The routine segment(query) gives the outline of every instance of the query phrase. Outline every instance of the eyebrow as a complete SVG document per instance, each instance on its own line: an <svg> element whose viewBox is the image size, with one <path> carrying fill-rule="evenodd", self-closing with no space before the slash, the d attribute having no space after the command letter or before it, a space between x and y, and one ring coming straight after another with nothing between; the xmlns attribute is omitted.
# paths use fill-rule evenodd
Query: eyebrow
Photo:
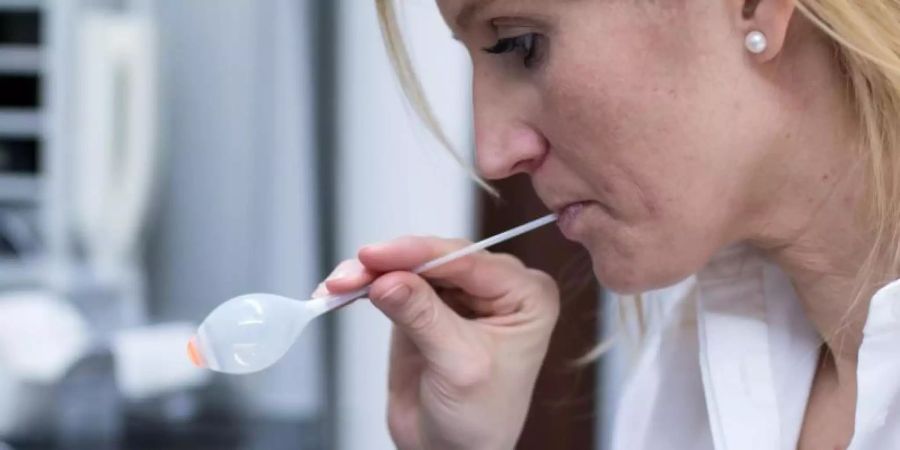
<svg viewBox="0 0 900 450"><path fill-rule="evenodd" d="M476 0L466 4L457 16L455 22L458 28L462 29L466 29L472 20L483 10L496 1L497 0Z"/></svg>

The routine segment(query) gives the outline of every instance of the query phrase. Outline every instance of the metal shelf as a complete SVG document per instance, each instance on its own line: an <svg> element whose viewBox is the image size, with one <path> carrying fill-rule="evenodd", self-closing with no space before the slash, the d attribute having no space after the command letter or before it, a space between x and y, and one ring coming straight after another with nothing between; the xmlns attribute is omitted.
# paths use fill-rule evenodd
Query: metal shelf
<svg viewBox="0 0 900 450"><path fill-rule="evenodd" d="M33 110L26 110L4 109L0 108L0 135L15 136L40 136L43 132L43 114Z"/></svg>
<svg viewBox="0 0 900 450"><path fill-rule="evenodd" d="M14 45L0 45L0 72L9 74L32 73L40 73L43 69L43 64L42 53L38 46Z"/></svg>
<svg viewBox="0 0 900 450"><path fill-rule="evenodd" d="M31 203L38 201L40 193L40 182L36 176L28 175L0 174L0 202Z"/></svg>
<svg viewBox="0 0 900 450"><path fill-rule="evenodd" d="M47 44L38 43L32 44L19 33L13 32L13 35L3 34L7 37L13 36L12 40L0 44L0 73L7 75L34 75L43 78L45 70L45 54L41 48ZM34 213L39 213L39 208L42 182L39 176L34 174L2 172L0 176L0 202L34 209ZM21 287L34 286L41 282L44 272L44 265L35 256L24 258L14 258L10 255L0 256L0 290ZM44 132L44 122L43 115L39 110L29 109L0 108L0 137L15 138L34 138L40 140ZM36 12L42 15L47 5L47 0L0 0L0 13L27 13ZM34 19L27 17L28 24Z"/></svg>

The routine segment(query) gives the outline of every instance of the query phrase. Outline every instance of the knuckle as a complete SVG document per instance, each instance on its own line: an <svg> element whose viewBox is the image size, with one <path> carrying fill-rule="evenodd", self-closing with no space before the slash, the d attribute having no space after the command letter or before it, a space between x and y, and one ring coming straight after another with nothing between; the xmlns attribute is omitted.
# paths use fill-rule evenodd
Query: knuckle
<svg viewBox="0 0 900 450"><path fill-rule="evenodd" d="M557 284L553 278L545 272L535 269L527 269L529 276L533 281L536 288L541 292L546 294L559 296L559 289Z"/></svg>
<svg viewBox="0 0 900 450"><path fill-rule="evenodd" d="M479 260L477 256L473 254L474 255L468 255L459 259L452 263L455 263L455 267L453 270L460 273L469 273L475 270L479 264Z"/></svg>
<svg viewBox="0 0 900 450"><path fill-rule="evenodd" d="M405 241L410 242L416 244L424 244L431 240L436 238L435 236L422 234L411 234L405 235L400 237L395 240L400 241Z"/></svg>
<svg viewBox="0 0 900 450"><path fill-rule="evenodd" d="M498 263L499 263L513 267L520 268L524 268L525 266L523 262L517 257L511 254L507 253L494 253L492 254Z"/></svg>
<svg viewBox="0 0 900 450"><path fill-rule="evenodd" d="M403 409L395 405L397 402L389 399L389 403L386 418L388 430L392 438L396 442L402 442L407 439L403 439L413 431L414 424L411 424L409 415L404 413Z"/></svg>
<svg viewBox="0 0 900 450"><path fill-rule="evenodd" d="M411 235L409 236L405 236L405 238L427 246L441 250L445 250L448 248L454 249L459 247L463 247L471 244L471 241L461 238L449 238L432 235Z"/></svg>
<svg viewBox="0 0 900 450"><path fill-rule="evenodd" d="M460 259L459 272L473 273L483 268L511 266L518 268L525 268L519 259L512 255L504 253L491 253L486 251L482 251Z"/></svg>
<svg viewBox="0 0 900 450"><path fill-rule="evenodd" d="M404 427L403 421L401 416L397 413L395 409L389 407L386 419L387 423L388 430L392 437L396 442L397 436L401 433Z"/></svg>
<svg viewBox="0 0 900 450"><path fill-rule="evenodd" d="M422 298L418 298L411 302L406 317L406 323L408 328L415 332L423 332L432 327L437 320L438 309L430 302ZM423 295L421 294L413 294L416 295Z"/></svg>
<svg viewBox="0 0 900 450"><path fill-rule="evenodd" d="M445 241L450 244L454 247L459 248L467 246L473 243L469 240L461 238L452 238L450 239L442 239Z"/></svg>
<svg viewBox="0 0 900 450"><path fill-rule="evenodd" d="M493 375L494 360L487 352L479 352L468 356L467 359L456 367L452 376L452 383L459 389L466 391L473 391L489 383Z"/></svg>
<svg viewBox="0 0 900 450"><path fill-rule="evenodd" d="M559 303L560 293L559 288L555 280L549 275L541 271L533 269L529 269L534 283L535 295L543 301L536 302L549 318L553 318L553 322L559 316L560 308L560 301Z"/></svg>

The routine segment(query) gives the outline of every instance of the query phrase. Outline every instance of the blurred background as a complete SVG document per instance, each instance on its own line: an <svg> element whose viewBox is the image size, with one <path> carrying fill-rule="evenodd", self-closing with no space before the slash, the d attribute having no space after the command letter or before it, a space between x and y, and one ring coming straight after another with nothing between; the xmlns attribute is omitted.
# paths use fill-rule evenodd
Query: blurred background
<svg viewBox="0 0 900 450"><path fill-rule="evenodd" d="M269 292L304 299L337 261L353 256L359 246L405 234L428 234L475 239L510 228L545 213L526 179L515 178L497 184L503 200L487 198L417 122L401 94L383 48L373 0L0 0L0 443L0 449L391 449L384 419L389 323L364 300L313 323L281 363L259 374L241 377L214 375L192 367L185 356L185 343L204 316L223 300L248 292ZM586 255L549 226L499 247L558 278L563 291L563 311L518 448L604 449L623 358L615 352L596 366L573 363L602 339L613 315L595 284ZM469 60L462 47L453 42L432 0L403 1L402 20L411 54L438 116L457 148L472 152Z"/></svg>

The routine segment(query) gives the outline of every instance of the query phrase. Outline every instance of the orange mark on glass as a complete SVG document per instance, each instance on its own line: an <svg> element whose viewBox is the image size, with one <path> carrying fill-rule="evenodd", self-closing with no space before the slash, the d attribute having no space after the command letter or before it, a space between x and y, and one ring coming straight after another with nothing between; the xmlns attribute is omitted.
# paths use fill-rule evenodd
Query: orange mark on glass
<svg viewBox="0 0 900 450"><path fill-rule="evenodd" d="M197 367L201 368L205 368L206 364L204 359L199 349L196 336L193 336L189 341L187 346L188 356L191 362Z"/></svg>

